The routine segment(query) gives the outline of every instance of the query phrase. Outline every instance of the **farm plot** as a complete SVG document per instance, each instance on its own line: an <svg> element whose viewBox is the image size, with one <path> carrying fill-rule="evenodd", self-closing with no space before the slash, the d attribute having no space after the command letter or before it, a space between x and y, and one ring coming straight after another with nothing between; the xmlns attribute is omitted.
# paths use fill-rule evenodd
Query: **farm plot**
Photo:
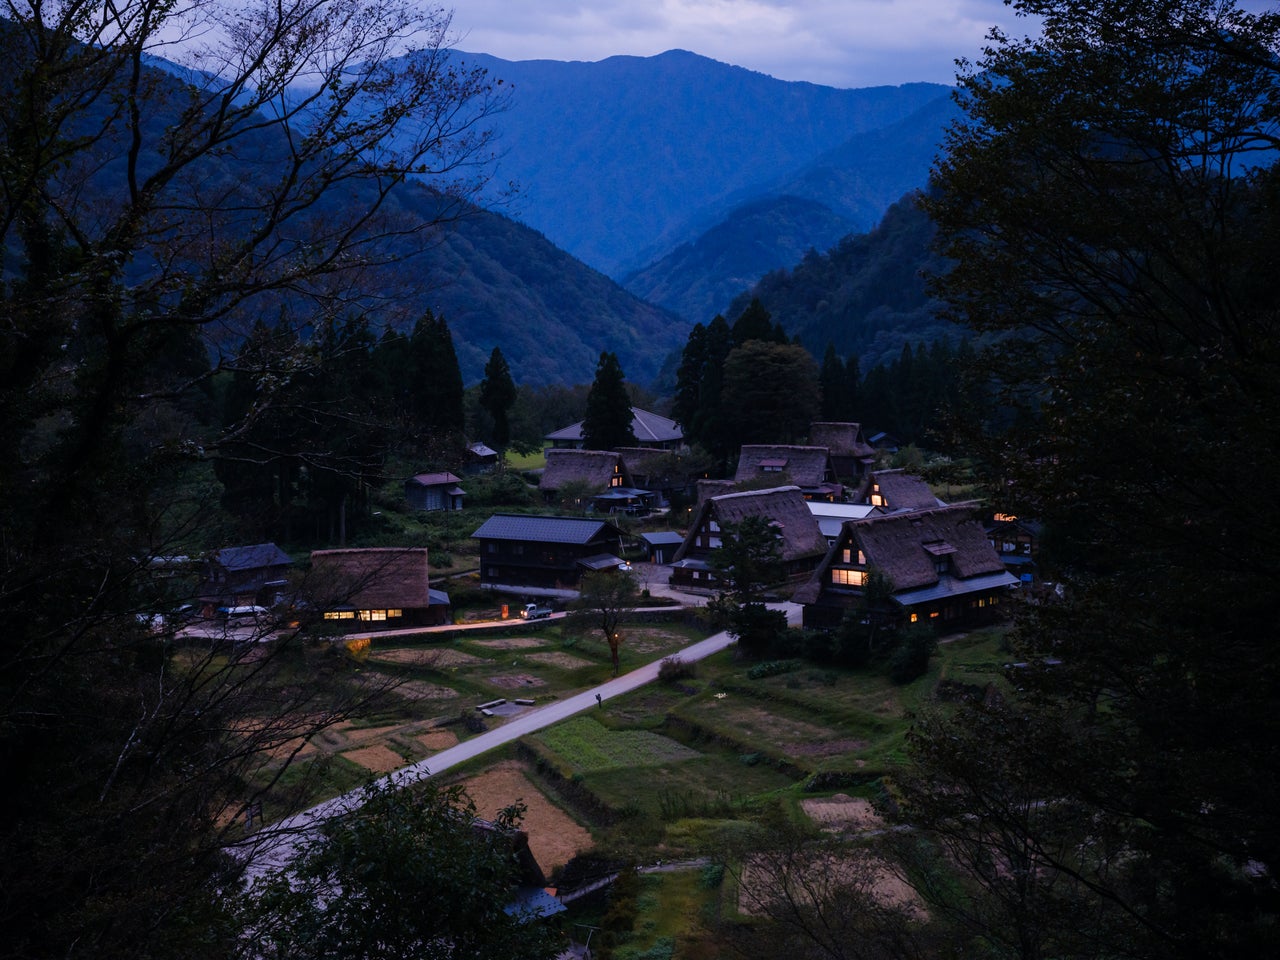
<svg viewBox="0 0 1280 960"><path fill-rule="evenodd" d="M656 766L699 758L700 753L663 735L637 730L611 731L589 717L578 717L539 733L538 739L577 771L585 773L627 768Z"/></svg>

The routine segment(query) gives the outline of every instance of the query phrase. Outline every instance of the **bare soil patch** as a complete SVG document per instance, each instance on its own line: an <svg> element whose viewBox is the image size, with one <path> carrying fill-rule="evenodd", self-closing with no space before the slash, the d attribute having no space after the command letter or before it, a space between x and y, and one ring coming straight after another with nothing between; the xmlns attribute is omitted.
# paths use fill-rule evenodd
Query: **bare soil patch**
<svg viewBox="0 0 1280 960"><path fill-rule="evenodd" d="M801 802L802 809L812 820L826 830L836 832L851 831L866 831L882 829L885 825L883 819L877 814L869 801L861 798L852 798L844 794L837 794L827 799L806 799Z"/></svg>
<svg viewBox="0 0 1280 960"><path fill-rule="evenodd" d="M440 669L458 666L467 666L492 662L483 658L457 650L443 648L403 648L374 652L368 657L371 662L382 662L402 665Z"/></svg>
<svg viewBox="0 0 1280 960"><path fill-rule="evenodd" d="M547 641L536 637L510 637L479 641L470 641L476 646L485 648L502 650L513 649L522 649L549 645Z"/></svg>
<svg viewBox="0 0 1280 960"><path fill-rule="evenodd" d="M800 755L824 757L854 752L867 747L867 741L852 739L840 739L814 743L802 743L789 745L788 749L790 753Z"/></svg>
<svg viewBox="0 0 1280 960"><path fill-rule="evenodd" d="M458 743L458 737L452 730L436 730L418 735L415 739L427 750L433 752L449 748Z"/></svg>
<svg viewBox="0 0 1280 960"><path fill-rule="evenodd" d="M375 744L344 752L341 755L375 773L388 773L407 765L403 756L383 744Z"/></svg>
<svg viewBox="0 0 1280 960"><path fill-rule="evenodd" d="M841 856L819 855L807 867L804 883L797 877L790 894L794 898L801 901L848 895L842 891L862 890L884 905L896 907L915 919L927 919L928 913L918 893L897 875L888 863L864 853L851 852ZM738 910L746 916L764 913L770 902L783 896L783 892L778 886L778 880L764 863L756 861L744 864L739 890Z"/></svg>
<svg viewBox="0 0 1280 960"><path fill-rule="evenodd" d="M508 761L464 782L466 792L475 803L477 815L491 820L505 807L520 800L528 807L521 826L529 835L530 848L542 869L549 874L554 868L564 865L576 854L589 848L593 841L589 832L553 803L527 778L522 765Z"/></svg>
<svg viewBox="0 0 1280 960"><path fill-rule="evenodd" d="M576 669L580 667L592 665L592 661L561 652L544 652L527 654L527 659L562 669Z"/></svg>
<svg viewBox="0 0 1280 960"><path fill-rule="evenodd" d="M511 673L492 676L485 678L486 682L499 687L508 688L534 687L546 685L547 681L543 679L529 674L519 673Z"/></svg>
<svg viewBox="0 0 1280 960"><path fill-rule="evenodd" d="M400 684L395 688L395 694L412 701L429 700L444 700L456 698L460 695L456 690L446 686L425 681L410 680Z"/></svg>
<svg viewBox="0 0 1280 960"><path fill-rule="evenodd" d="M760 707L733 705L733 719L743 733L772 742L786 745L789 750L803 747L812 750L818 745L834 742L836 732L830 728L770 712ZM733 703L730 698L720 703Z"/></svg>

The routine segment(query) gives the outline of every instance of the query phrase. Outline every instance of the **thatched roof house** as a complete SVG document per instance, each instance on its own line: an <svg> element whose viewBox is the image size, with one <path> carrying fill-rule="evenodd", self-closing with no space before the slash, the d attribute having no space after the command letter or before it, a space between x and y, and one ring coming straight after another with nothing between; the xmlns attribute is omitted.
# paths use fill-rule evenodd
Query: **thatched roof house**
<svg viewBox="0 0 1280 960"><path fill-rule="evenodd" d="M845 522L844 530L808 582L797 591L793 599L805 605L805 626L828 627L838 624L846 611L862 604L867 579L874 570L887 579L891 594L891 608L878 612L916 622L922 620L948 626L991 617L1009 587L1015 583L967 504L880 515Z"/></svg>
<svg viewBox="0 0 1280 960"><path fill-rule="evenodd" d="M424 548L351 548L315 551L311 555L311 571L307 578L308 591L323 610L326 620L354 620L381 624L385 626L408 626L446 622L448 618L448 596L430 589L428 569L428 550Z"/></svg>
<svg viewBox="0 0 1280 960"><path fill-rule="evenodd" d="M854 500L878 508L883 512L930 509L944 505L934 494L926 481L901 469L874 471L867 475Z"/></svg>
<svg viewBox="0 0 1280 960"><path fill-rule="evenodd" d="M786 575L792 577L808 573L826 552L827 544L814 517L809 511L802 491L793 484L775 488L724 494L708 498L699 505L693 522L673 561L672 582L692 586L711 586L715 579L708 561L711 554L721 543L721 532L725 525L740 523L749 517L763 517L769 520L779 539L780 551Z"/></svg>
<svg viewBox="0 0 1280 960"><path fill-rule="evenodd" d="M864 476L873 468L877 452L866 440L860 422L815 422L810 425L809 442L811 446L828 448L836 477L843 481L854 480Z"/></svg>
<svg viewBox="0 0 1280 960"><path fill-rule="evenodd" d="M612 451L569 449L548 449L546 453L546 465L540 480L539 487L545 495L553 496L569 484L578 484L590 493L602 492L613 487L633 487L630 474L622 456Z"/></svg>
<svg viewBox="0 0 1280 960"><path fill-rule="evenodd" d="M830 500L842 497L843 489L838 483L828 450L824 447L792 445L742 445L734 481L739 484L763 480L775 481L779 484L792 484L800 488L805 497Z"/></svg>

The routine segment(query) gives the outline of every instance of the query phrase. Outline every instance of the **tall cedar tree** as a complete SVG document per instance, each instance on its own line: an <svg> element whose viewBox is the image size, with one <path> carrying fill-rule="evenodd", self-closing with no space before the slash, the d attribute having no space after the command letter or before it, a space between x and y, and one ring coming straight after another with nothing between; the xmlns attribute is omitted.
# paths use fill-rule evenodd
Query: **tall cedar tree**
<svg viewBox="0 0 1280 960"><path fill-rule="evenodd" d="M594 380L587 398L586 415L583 424L584 446L588 449L607 450L636 445L637 441L634 431L632 407L623 372L615 353L602 351Z"/></svg>
<svg viewBox="0 0 1280 960"><path fill-rule="evenodd" d="M501 455L510 444L510 428L509 413L516 400L517 391L504 356L498 346L494 348L484 370L484 376L480 386L480 404L493 420L491 442Z"/></svg>
<svg viewBox="0 0 1280 960"><path fill-rule="evenodd" d="M1067 589L1063 602L1031 608L1012 637L1017 682L949 717L921 715L912 733L917 776L901 779L902 809L946 851L918 864L917 883L933 895L935 911L970 933L986 957L1264 958L1280 954L1280 824L1272 807L1280 782L1280 578L1280 508L1262 492L1280 487L1280 328L1275 307L1280 300L1280 175L1264 151L1280 148L1280 17L1248 14L1221 0L1025 2L1018 9L1044 19L1044 37L1031 42L996 35L988 52L961 77L960 100L968 115L949 135L930 206L956 267L937 285L959 319L1002 339L978 370L1014 415L971 431L970 443L990 464L997 509L1043 518Z"/></svg>
<svg viewBox="0 0 1280 960"><path fill-rule="evenodd" d="M146 627L197 593L196 577L172 576L174 559L229 545L209 513L208 459L235 452L318 359L298 332L350 313L352 289L380 290L378 267L400 245L454 215L482 184L489 144L484 117L501 104L491 80L448 55L449 17L400 0L242 4L216 0L167 3L9 5L0 28L4 72L0 102L0 246L5 252L0 338L0 490L0 614L5 624L0 681L0 750L8 786L0 800L0 922L7 956L224 958L247 939L226 911L239 863L224 852L243 827L244 805L263 800L262 760L350 714L359 702L334 700L344 684L297 682L296 640L180 652ZM395 196L413 171L435 179L438 219L406 220ZM181 76L149 66L195 23L208 27ZM209 382L233 380L245 416L222 427L207 409ZM328 455L331 437L322 435L307 457Z"/></svg>

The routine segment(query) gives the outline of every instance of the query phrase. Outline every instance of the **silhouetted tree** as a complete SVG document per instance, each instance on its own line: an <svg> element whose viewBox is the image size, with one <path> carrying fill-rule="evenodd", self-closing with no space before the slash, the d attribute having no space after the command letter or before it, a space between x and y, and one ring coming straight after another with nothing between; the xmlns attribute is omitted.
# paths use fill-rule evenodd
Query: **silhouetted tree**
<svg viewBox="0 0 1280 960"><path fill-rule="evenodd" d="M631 401L626 386L624 375L616 354L603 351L598 364L595 378L587 397L586 414L583 424L584 445L588 449L607 450L636 445Z"/></svg>

